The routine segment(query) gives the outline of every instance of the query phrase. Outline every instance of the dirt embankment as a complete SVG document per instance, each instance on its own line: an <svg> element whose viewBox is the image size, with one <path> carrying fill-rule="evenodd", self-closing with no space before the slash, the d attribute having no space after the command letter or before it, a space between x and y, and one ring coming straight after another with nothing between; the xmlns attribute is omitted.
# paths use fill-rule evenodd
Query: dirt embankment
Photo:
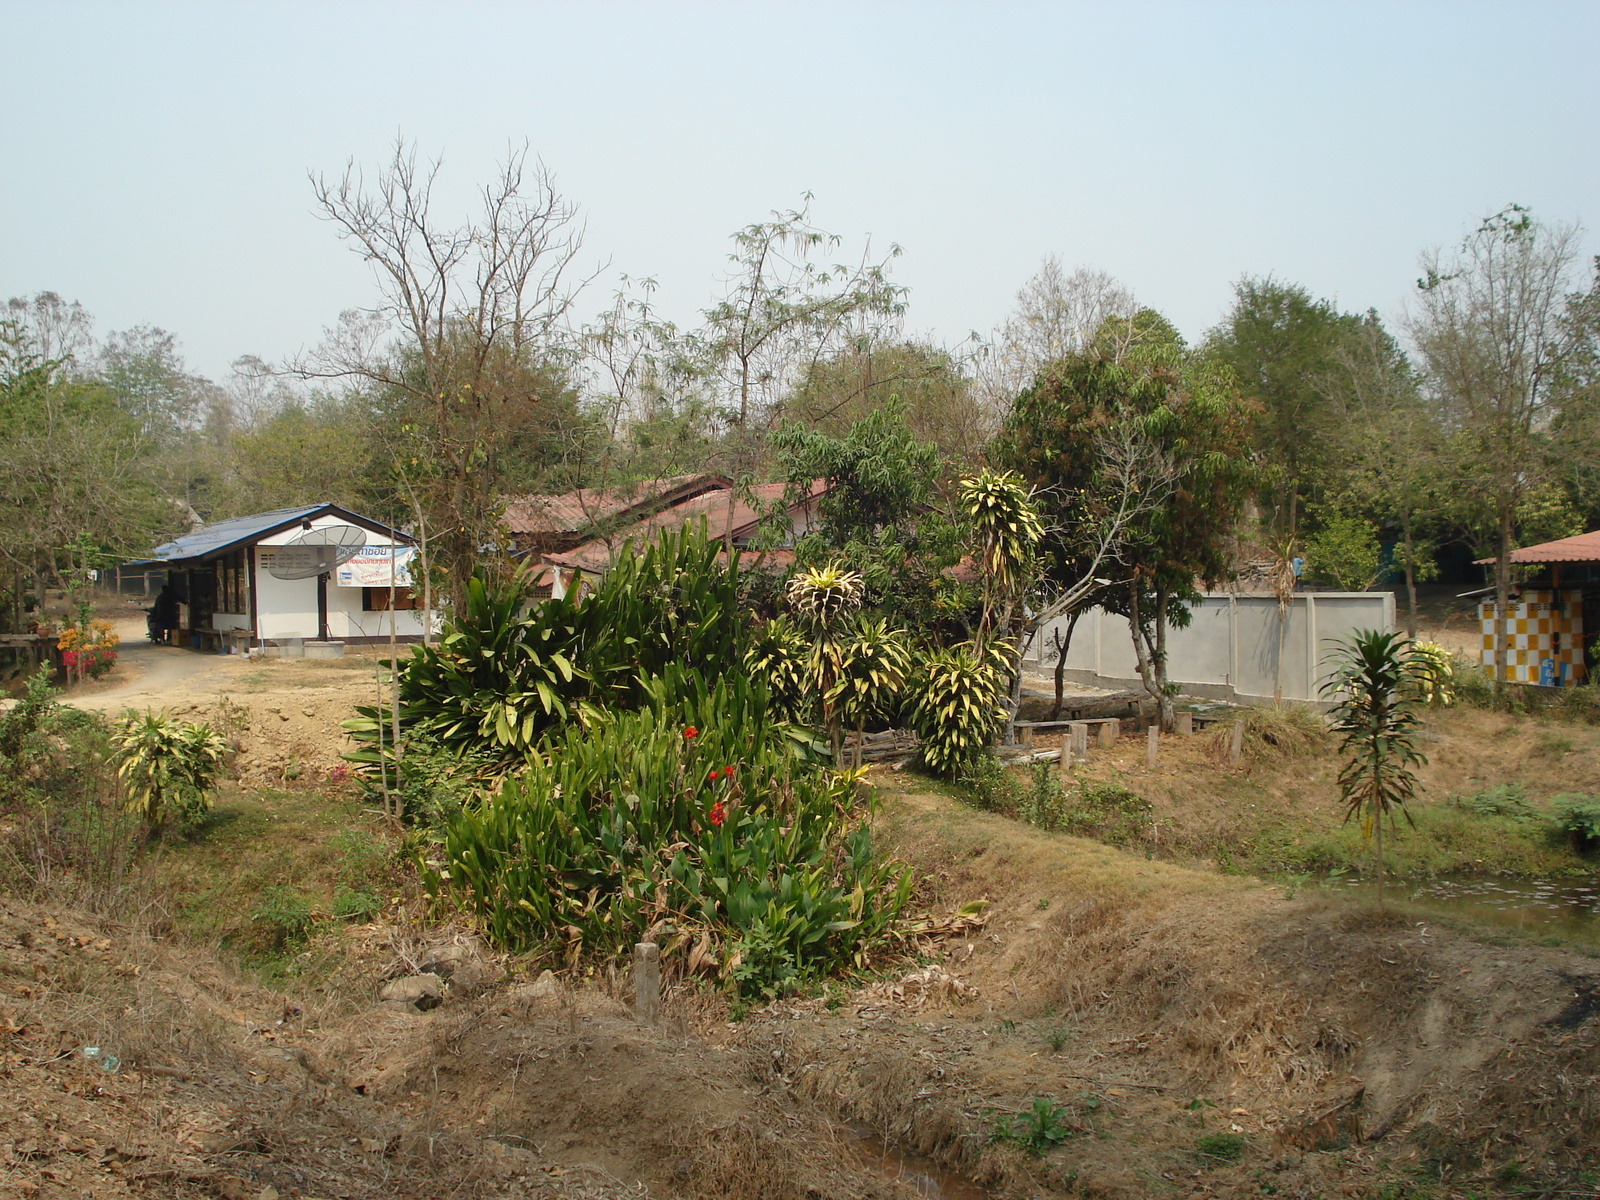
<svg viewBox="0 0 1600 1200"><path fill-rule="evenodd" d="M890 795L885 836L913 865L936 912L986 897L986 913L934 948L928 966L902 960L874 983L768 1007L731 1026L715 993L681 986L668 997L660 1030L642 1030L628 1018L626 980L595 976L541 999L517 992L542 964L497 962L486 987L459 990L426 1014L375 1003L378 980L416 967L417 942L373 926L351 942L348 987L300 997L250 985L206 953L12 902L0 909L0 1057L5 1184L20 1195L289 1197L472 1196L892 1197L912 1194L860 1160L843 1124L854 1120L977 1181L994 1196L1437 1196L1481 1194L1513 1178L1526 1195L1583 1195L1600 1129L1600 962L1567 950L1482 944L1453 931L1326 899L1285 900L1282 891L1169 865L978 813L936 796ZM1039 1097L1048 1100L1062 1144L1039 1159L990 1135ZM112 1074L81 1053L86 1045L123 1060Z"/></svg>
<svg viewBox="0 0 1600 1200"><path fill-rule="evenodd" d="M378 703L380 680L389 677L379 660L388 654L382 647L331 660L275 658L253 660L238 656L205 654L171 647L134 646L115 675L102 682L74 688L62 699L78 707L98 710L114 716L129 708L163 710L186 721L206 721L232 741L236 749L234 772L245 787L321 782L342 766L341 755L351 747L341 725L358 706Z"/></svg>

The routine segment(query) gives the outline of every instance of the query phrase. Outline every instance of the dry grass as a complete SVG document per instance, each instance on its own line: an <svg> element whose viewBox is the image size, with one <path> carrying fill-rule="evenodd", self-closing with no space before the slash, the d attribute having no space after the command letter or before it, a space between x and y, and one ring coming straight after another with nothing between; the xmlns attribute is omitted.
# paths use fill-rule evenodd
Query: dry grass
<svg viewBox="0 0 1600 1200"><path fill-rule="evenodd" d="M1280 707L1249 707L1238 710L1235 719L1244 722L1242 753L1245 761L1252 763L1283 763L1331 749L1332 743L1326 720L1320 712L1302 704L1286 704ZM1220 763L1230 760L1233 721L1222 721L1203 736L1213 758Z"/></svg>

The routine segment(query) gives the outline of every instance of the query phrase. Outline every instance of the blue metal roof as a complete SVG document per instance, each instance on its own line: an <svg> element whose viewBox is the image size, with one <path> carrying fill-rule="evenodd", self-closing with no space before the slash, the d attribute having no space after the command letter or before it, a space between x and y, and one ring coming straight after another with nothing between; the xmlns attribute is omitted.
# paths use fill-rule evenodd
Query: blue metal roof
<svg viewBox="0 0 1600 1200"><path fill-rule="evenodd" d="M277 510L219 521L156 547L151 554L152 563L185 561L210 557L239 546L252 544L261 538L301 521L332 512L370 529L409 541L405 535L380 522L372 521L327 502L301 507Z"/></svg>

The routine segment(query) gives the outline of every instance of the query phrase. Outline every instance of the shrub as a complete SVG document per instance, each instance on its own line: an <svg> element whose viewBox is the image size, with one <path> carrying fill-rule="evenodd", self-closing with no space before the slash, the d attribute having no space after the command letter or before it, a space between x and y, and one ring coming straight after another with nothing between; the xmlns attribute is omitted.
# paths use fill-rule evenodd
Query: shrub
<svg viewBox="0 0 1600 1200"><path fill-rule="evenodd" d="M108 731L98 715L59 705L46 667L29 678L26 691L9 712L0 713L0 890L13 890L119 917L138 907L143 898L135 872L142 831L135 817L126 811L109 752Z"/></svg>
<svg viewBox="0 0 1600 1200"><path fill-rule="evenodd" d="M635 555L626 546L590 594L528 603L531 577L523 572L498 581L479 571L467 584L460 609L436 647L419 647L397 667L402 735L407 743L421 736L445 750L493 755L504 766L526 761L543 739L583 713L598 708L636 709L646 701L647 685L671 666L699 670L712 677L741 669L746 631L737 593L737 561L722 561L722 543L707 539L703 526L665 533ZM347 757L375 776L380 757L393 758L387 709L368 706L344 726L361 748Z"/></svg>
<svg viewBox="0 0 1600 1200"><path fill-rule="evenodd" d="M142 716L129 710L110 739L117 753L118 774L126 790L128 807L153 828L171 820L183 828L197 827L211 807L211 793L223 767L227 748L224 739L207 725L175 721L162 713L148 711Z"/></svg>
<svg viewBox="0 0 1600 1200"><path fill-rule="evenodd" d="M1525 786L1520 783L1501 784L1467 797L1453 797L1450 802L1462 809L1480 816L1505 816L1522 822L1539 816L1538 811L1527 799Z"/></svg>
<svg viewBox="0 0 1600 1200"><path fill-rule="evenodd" d="M743 659L744 668L751 678L763 681L768 689L769 703L782 717L798 721L811 719L815 691L808 686L807 661L809 650L805 635L784 616L778 616L762 625L753 635Z"/></svg>
<svg viewBox="0 0 1600 1200"><path fill-rule="evenodd" d="M764 691L734 673L708 691L698 676L670 670L653 685L650 705L638 713L597 713L560 743L548 740L525 770L444 823L439 858L425 872L425 885L437 896L451 896L481 920L492 939L509 949L562 955L573 963L583 956L620 957L647 934L663 941L663 962L685 964L691 948L735 947L724 967L744 991L764 994L804 976L856 963L905 908L911 876L897 864L876 857L849 777L807 765L766 709Z"/></svg>
<svg viewBox="0 0 1600 1200"><path fill-rule="evenodd" d="M1021 802L1022 792L1016 780L1001 764L993 752L987 749L963 765L957 781L966 791L972 803L981 809L1009 814L1015 811Z"/></svg>
<svg viewBox="0 0 1600 1200"><path fill-rule="evenodd" d="M1065 1107L1048 1098L1035 1097L1031 1102L1029 1109L1012 1117L1002 1117L996 1123L990 1136L991 1140L1016 1144L1035 1157L1042 1157L1071 1137L1073 1128L1063 1119L1069 1113Z"/></svg>
<svg viewBox="0 0 1600 1200"><path fill-rule="evenodd" d="M1568 838L1579 852L1588 852L1600 847L1600 796L1572 794L1563 794L1552 798L1557 834Z"/></svg>
<svg viewBox="0 0 1600 1200"><path fill-rule="evenodd" d="M250 916L251 922L259 931L266 948L273 952L281 952L303 942L315 926L315 917L307 900L298 891L286 886L269 886L263 890Z"/></svg>
<svg viewBox="0 0 1600 1200"><path fill-rule="evenodd" d="M370 921L376 918L383 906L378 896L368 889L341 887L335 889L332 906L332 916L337 920L349 920Z"/></svg>
<svg viewBox="0 0 1600 1200"><path fill-rule="evenodd" d="M968 646L933 651L922 663L911 686L912 701L911 726L921 741L923 762L935 773L953 779L991 743L997 726L1007 715L1000 705L1001 679L988 655L981 658Z"/></svg>
<svg viewBox="0 0 1600 1200"><path fill-rule="evenodd" d="M1082 836L1091 836L1112 845L1125 845L1139 837L1150 821L1153 810L1152 804L1120 784L1084 779L1079 784L1076 795L1069 800L1069 809L1064 815L1063 826L1072 833Z"/></svg>

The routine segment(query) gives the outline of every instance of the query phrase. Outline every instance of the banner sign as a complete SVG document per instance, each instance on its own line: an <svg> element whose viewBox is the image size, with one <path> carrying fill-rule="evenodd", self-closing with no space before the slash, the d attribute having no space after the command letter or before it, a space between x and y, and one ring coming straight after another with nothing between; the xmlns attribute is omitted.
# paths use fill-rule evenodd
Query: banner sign
<svg viewBox="0 0 1600 1200"><path fill-rule="evenodd" d="M412 582L410 568L417 548L409 546L380 546L364 546L353 559L337 568L335 582L337 586L387 588L391 582L391 552L393 555L393 583L398 588L409 588Z"/></svg>

